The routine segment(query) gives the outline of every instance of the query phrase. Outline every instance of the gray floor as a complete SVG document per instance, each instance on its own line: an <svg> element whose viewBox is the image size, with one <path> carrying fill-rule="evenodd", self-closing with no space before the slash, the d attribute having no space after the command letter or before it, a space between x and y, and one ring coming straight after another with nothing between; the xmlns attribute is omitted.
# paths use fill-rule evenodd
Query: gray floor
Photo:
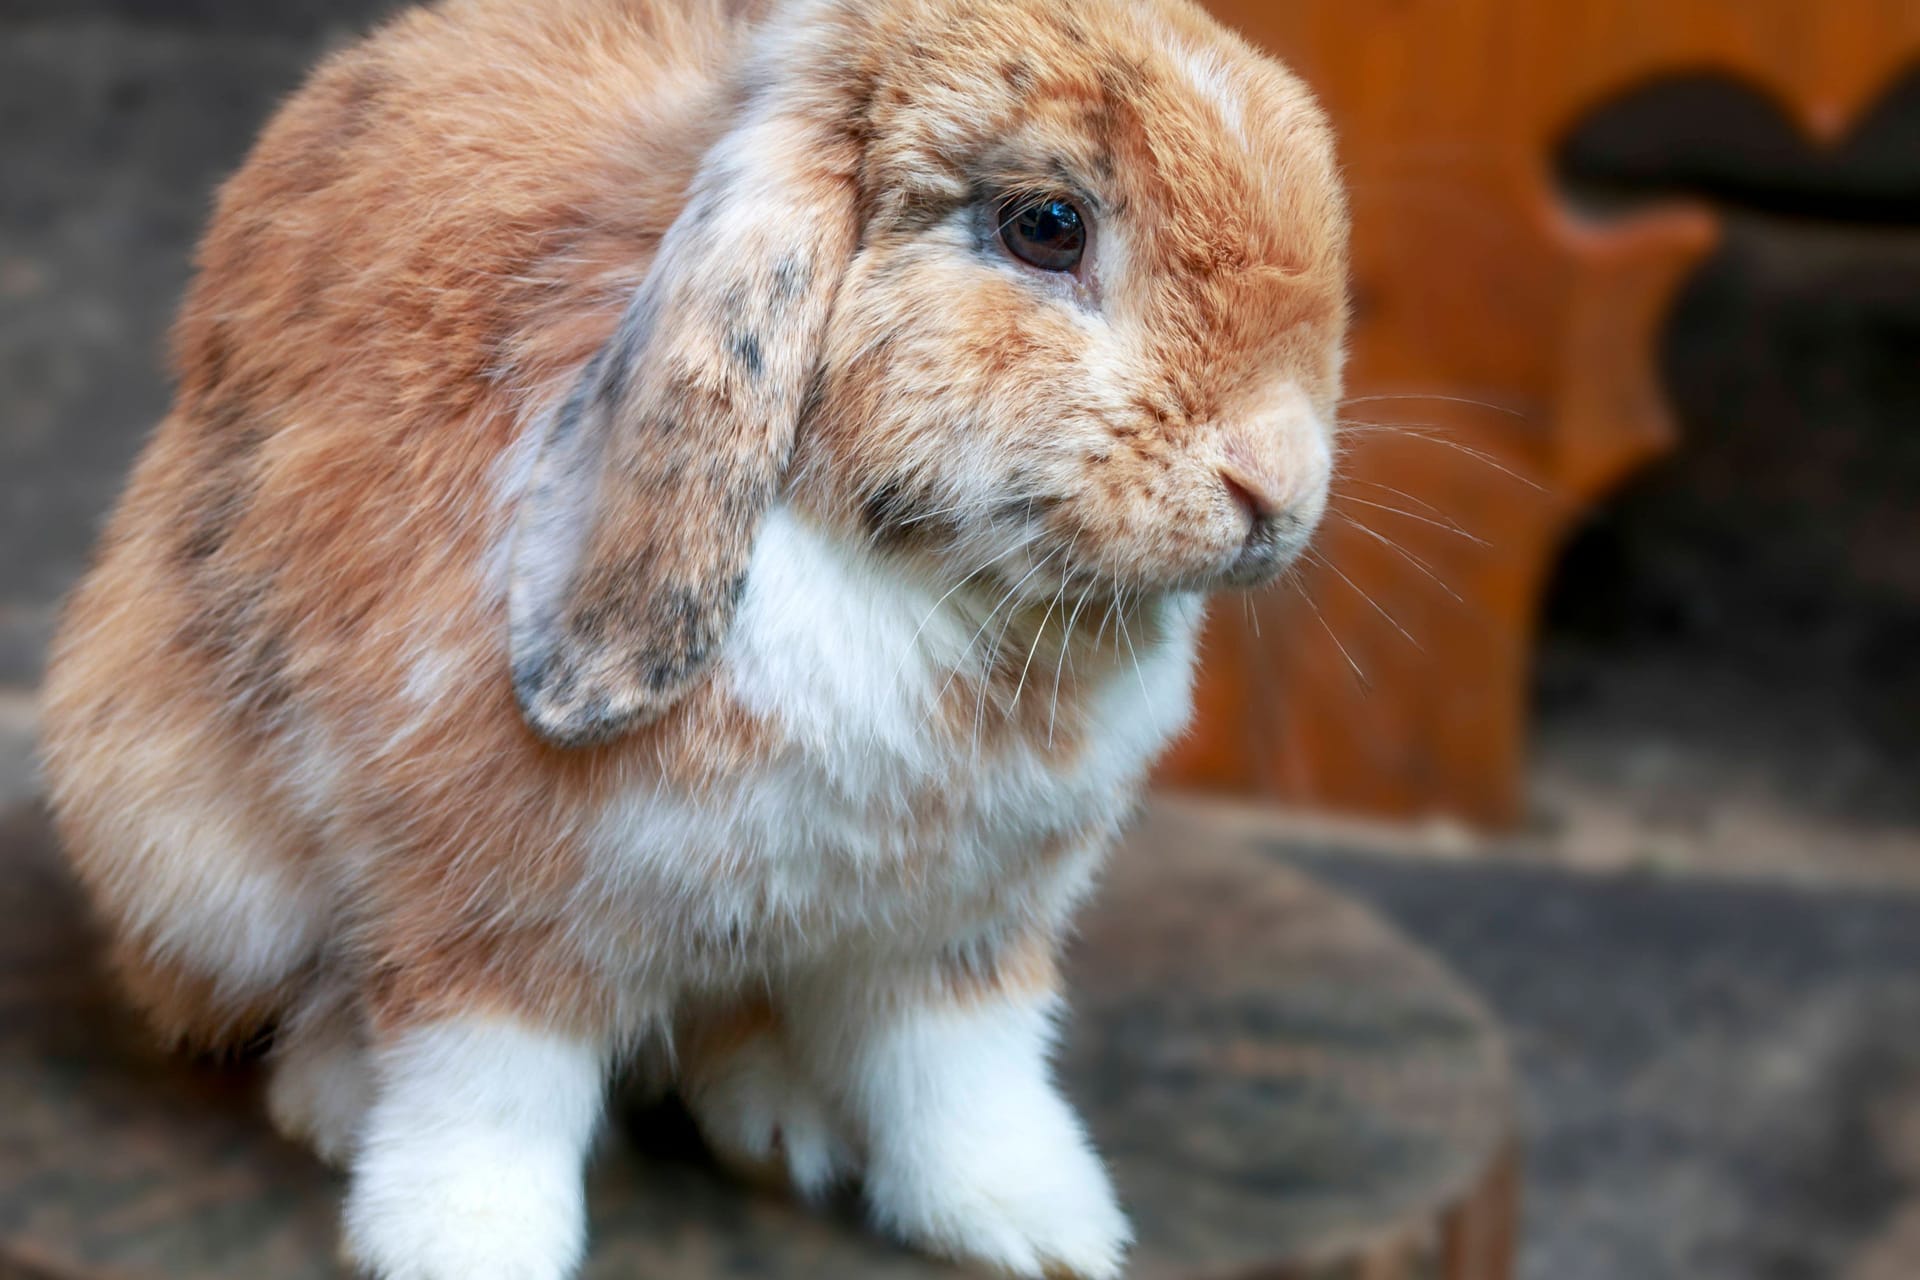
<svg viewBox="0 0 1920 1280"><path fill-rule="evenodd" d="M1920 1193L1920 898L1616 875L1303 853L1297 859L1322 878L1367 900L1437 951L1485 995L1510 1030L1524 1086L1529 1160L1523 1274L1536 1280L1895 1280L1920 1276L1912 1210Z"/></svg>
<svg viewBox="0 0 1920 1280"><path fill-rule="evenodd" d="M1743 886L1727 880L1600 875L1301 852L1311 868L1369 900L1449 957L1511 1026L1525 1082L1531 1136L1524 1274L1532 1280L1894 1279L1920 1275L1919 1223L1910 1202L1920 1175L1920 896ZM252 5L236 0L195 0L161 23L137 0L10 0L0 10L0 375L0 805L28 793L29 696L58 595L83 567L92 533L141 437L164 406L163 334L212 185L236 163L258 121L319 48L372 3Z"/></svg>

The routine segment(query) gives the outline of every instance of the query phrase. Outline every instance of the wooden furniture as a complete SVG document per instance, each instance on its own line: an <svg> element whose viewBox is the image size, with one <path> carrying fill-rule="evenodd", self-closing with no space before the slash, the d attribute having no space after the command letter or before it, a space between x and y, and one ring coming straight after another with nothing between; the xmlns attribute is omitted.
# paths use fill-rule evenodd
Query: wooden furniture
<svg viewBox="0 0 1920 1280"><path fill-rule="evenodd" d="M1813 139L1831 141L1920 51L1920 3L1887 0L1210 0L1213 11L1292 64L1321 94L1341 137L1356 221L1356 320L1348 415L1353 422L1336 511L1301 586L1217 608L1201 690L1200 730L1165 770L1173 783L1398 816L1444 810L1485 824L1511 823L1520 813L1532 642L1537 611L1559 546L1583 510L1675 440L1655 369L1658 332L1674 289L1715 242L1711 211L1680 206L1607 226L1585 224L1561 202L1551 174L1556 143L1594 107L1661 75L1707 71L1751 81L1777 96Z"/></svg>
<svg viewBox="0 0 1920 1280"><path fill-rule="evenodd" d="M1364 910L1283 867L1270 851L1201 812L1160 810L1123 852L1073 954L1074 1016L1065 1041L1063 1076L1110 1159L1141 1238L1129 1275L1139 1280L1260 1275L1295 1280L1508 1280L1514 1229L1513 1103L1506 1051L1486 1012L1433 960ZM80 912L39 815L26 810L0 822L0 1135L0 1280L261 1280L331 1276L338 1180L266 1128L254 1069L197 1065L157 1057L96 975ZM701 1157L681 1116L631 1116L605 1147L590 1180L595 1243L586 1276L672 1280L732 1276L897 1280L959 1274L860 1231L847 1207L819 1217L717 1175Z"/></svg>

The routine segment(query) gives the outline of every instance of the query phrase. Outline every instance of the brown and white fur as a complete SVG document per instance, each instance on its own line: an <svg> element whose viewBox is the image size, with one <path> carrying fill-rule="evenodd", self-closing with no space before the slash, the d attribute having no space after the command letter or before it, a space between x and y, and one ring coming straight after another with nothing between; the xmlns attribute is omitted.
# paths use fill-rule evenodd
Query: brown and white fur
<svg viewBox="0 0 1920 1280"><path fill-rule="evenodd" d="M1083 1129L1048 1074L1061 936L1157 752L1183 725L1204 593L1269 580L1302 545L1324 506L1345 319L1346 220L1325 123L1297 80L1178 0L446 0L329 59L279 114L222 195L177 332L178 391L65 615L45 691L45 765L57 818L129 992L166 1037L208 1049L271 1039L273 1119L350 1169L344 1248L361 1269L396 1280L562 1277L584 1254L582 1171L611 1072L640 1056L663 1065L724 1157L781 1168L807 1194L856 1177L876 1222L914 1244L1021 1273L1115 1274L1129 1230ZM1010 255L995 224L1009 196L1055 190L1082 202L1092 231L1079 269L1050 274Z"/></svg>

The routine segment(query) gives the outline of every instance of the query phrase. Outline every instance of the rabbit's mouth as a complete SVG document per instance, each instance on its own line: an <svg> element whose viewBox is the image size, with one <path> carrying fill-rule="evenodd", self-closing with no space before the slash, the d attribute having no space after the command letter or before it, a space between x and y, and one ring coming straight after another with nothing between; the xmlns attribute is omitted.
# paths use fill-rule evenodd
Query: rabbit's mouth
<svg viewBox="0 0 1920 1280"><path fill-rule="evenodd" d="M1305 551L1311 539L1315 522L1298 512L1289 510L1270 518L1255 518L1245 542L1218 576L1220 588L1246 590L1267 586L1288 569Z"/></svg>

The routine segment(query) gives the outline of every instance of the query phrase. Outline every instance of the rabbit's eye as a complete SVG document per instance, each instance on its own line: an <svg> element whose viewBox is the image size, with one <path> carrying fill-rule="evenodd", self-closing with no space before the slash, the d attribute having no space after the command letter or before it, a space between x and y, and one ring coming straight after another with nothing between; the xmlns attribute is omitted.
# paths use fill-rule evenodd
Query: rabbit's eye
<svg viewBox="0 0 1920 1280"><path fill-rule="evenodd" d="M1049 197L1038 200L1026 199L1009 203L1001 210L1001 238L1008 250L1021 260L1040 269L1055 272L1069 272L1078 265L1084 253L1087 236L1085 223L1079 209L1065 198Z"/></svg>

